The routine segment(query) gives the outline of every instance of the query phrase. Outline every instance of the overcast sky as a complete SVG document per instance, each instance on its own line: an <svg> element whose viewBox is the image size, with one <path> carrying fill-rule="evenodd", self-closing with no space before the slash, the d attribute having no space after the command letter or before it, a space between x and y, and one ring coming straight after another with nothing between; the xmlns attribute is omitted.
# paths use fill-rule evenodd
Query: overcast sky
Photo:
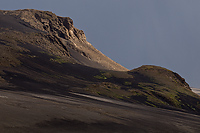
<svg viewBox="0 0 200 133"><path fill-rule="evenodd" d="M70 16L74 21L75 27L82 29L85 33L88 41L99 50L112 59L127 68L132 69L144 65L149 65L149 64L161 66L177 72L183 77L184 77L191 87L196 87L200 88L200 60L199 62L200 53L200 0L0 0L0 10L8 10L23 9L27 8L43 10L48 10L60 16Z"/></svg>

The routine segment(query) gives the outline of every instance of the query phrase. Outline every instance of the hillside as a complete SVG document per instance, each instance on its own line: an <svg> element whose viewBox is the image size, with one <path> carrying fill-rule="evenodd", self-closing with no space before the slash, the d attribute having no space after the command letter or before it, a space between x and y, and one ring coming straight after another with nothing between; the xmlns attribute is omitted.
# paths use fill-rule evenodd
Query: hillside
<svg viewBox="0 0 200 133"><path fill-rule="evenodd" d="M144 66L130 71L126 71L127 69L116 63L104 55L87 42L84 33L73 26L73 22L69 17L64 18L57 16L51 12L25 9L27 10L7 11L1 11L0 32L1 53L0 51L1 79L2 85L10 84L12 86L23 89L28 85L30 90L37 91L35 90L42 91L43 86L48 86L46 90L51 89L52 84L58 88L57 91L69 88L72 92L77 90L70 88L79 87L78 91L100 95L149 105L154 106L163 106L168 105L198 112L200 108L198 105L199 97L192 92L189 86L182 77L171 71L160 67L152 66Z"/></svg>
<svg viewBox="0 0 200 133"><path fill-rule="evenodd" d="M156 112L161 112L160 117L166 113L175 110L186 114L187 118L180 117L184 124L184 120L186 121L190 118L192 114L200 115L200 96L192 92L188 84L179 74L164 68L157 66L145 65L135 69L129 70L117 63L113 61L92 46L86 39L84 32L74 27L72 19L68 17L63 17L57 16L51 12L26 9L25 10L7 11L0 11L0 90L2 95L0 95L0 101L5 109L13 115L14 119L18 119L13 110L18 110L21 118L24 112L28 116L25 109L29 110L31 114L31 119L34 119L33 114L42 112L40 109L44 110L41 119L37 118L37 123L43 127L53 126L55 124L69 122L67 118L72 116L64 115L59 119L55 116L56 112L60 112L64 113L61 107L64 108L64 104L72 100L69 104L69 110L80 107L79 116L83 115L83 110L89 110L91 117L95 111L95 121L99 117L96 110L105 104L104 110L111 106L104 101L116 100L111 107L113 107L111 112L115 114L115 108L120 112L117 116L108 114L104 112L99 113L105 117L109 116L109 124L115 127L118 127L117 121L122 122L124 116L128 122L128 116L121 114L121 109L125 109L129 110L133 105L135 111L138 107L141 112L150 112L152 116ZM47 104L49 108L53 108L55 111L49 111L40 106L41 100L58 103L56 108L51 105ZM84 119L77 123L87 127L88 125L82 122L89 121L84 113ZM180 127L176 128L171 128L170 131L183 131ZM168 113L170 118L174 119L176 112ZM7 99L7 95L19 97L18 99L13 98ZM152 131L156 131L156 123L154 123ZM23 127L23 123L27 120L22 119L20 127ZM130 121L136 124L139 118ZM162 127L169 127L169 125L162 123ZM95 101L87 97L95 96ZM33 106L37 106L37 110L31 110ZM121 123L122 125L121 133L126 127ZM6 128L5 123L0 123L2 127ZM82 101L78 107L76 101ZM26 99L27 102L19 100L21 98ZM7 115L6 115L10 121L7 124L13 120ZM152 119L148 117L148 125ZM105 98L106 100L98 100L98 98ZM100 127L94 124L93 126L99 129ZM1 110L3 118L5 112ZM23 133L27 128L22 128ZM91 102L91 108L87 106ZM196 125L190 125L192 129ZM34 115L40 117L39 113ZM28 106L30 101L32 106ZM108 126L110 133L112 131ZM29 127L27 131L32 130ZM118 102L124 103L119 105ZM19 102L15 104L15 100ZM46 112L49 116L45 116ZM115 117L116 121L112 121ZM76 121L72 121L76 125ZM75 117L73 119L80 119Z"/></svg>

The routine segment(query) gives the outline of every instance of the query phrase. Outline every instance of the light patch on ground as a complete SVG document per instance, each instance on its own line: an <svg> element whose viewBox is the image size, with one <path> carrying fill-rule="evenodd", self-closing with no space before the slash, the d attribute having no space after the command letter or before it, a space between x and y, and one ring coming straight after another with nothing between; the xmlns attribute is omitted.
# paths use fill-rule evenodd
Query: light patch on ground
<svg viewBox="0 0 200 133"><path fill-rule="evenodd" d="M9 98L6 96L0 96L0 98Z"/></svg>

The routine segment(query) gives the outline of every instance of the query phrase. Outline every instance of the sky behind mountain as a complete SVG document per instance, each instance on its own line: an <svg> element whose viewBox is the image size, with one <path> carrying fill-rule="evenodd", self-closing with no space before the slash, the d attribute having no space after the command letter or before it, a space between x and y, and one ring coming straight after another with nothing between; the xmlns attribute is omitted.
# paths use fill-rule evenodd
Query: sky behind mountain
<svg viewBox="0 0 200 133"><path fill-rule="evenodd" d="M129 69L133 69L142 65L156 65L164 67L179 73L191 86L200 88L200 70L199 72L200 64L199 58L200 56L200 15L199 0L122 0L69 0L0 0L0 10L7 10L26 9L26 8L51 11L60 16L70 16L74 21L75 27L82 29L85 33L88 41L99 50L112 59Z"/></svg>

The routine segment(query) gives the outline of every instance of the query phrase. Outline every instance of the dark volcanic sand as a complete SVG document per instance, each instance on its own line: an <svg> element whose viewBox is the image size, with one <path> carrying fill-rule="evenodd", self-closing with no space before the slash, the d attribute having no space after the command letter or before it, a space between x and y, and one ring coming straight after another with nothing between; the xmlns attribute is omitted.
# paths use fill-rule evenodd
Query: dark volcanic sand
<svg viewBox="0 0 200 133"><path fill-rule="evenodd" d="M0 114L0 131L3 133L29 133L34 132L47 133L69 133L119 133L152 132L166 132L170 133L174 132L179 133L179 132L188 133L200 133L200 116L181 112L155 108L134 104L126 103L108 99L104 99L93 97L87 98L86 95L82 95L69 93L67 96L57 96L19 92L0 90L0 107L1 105Z"/></svg>

